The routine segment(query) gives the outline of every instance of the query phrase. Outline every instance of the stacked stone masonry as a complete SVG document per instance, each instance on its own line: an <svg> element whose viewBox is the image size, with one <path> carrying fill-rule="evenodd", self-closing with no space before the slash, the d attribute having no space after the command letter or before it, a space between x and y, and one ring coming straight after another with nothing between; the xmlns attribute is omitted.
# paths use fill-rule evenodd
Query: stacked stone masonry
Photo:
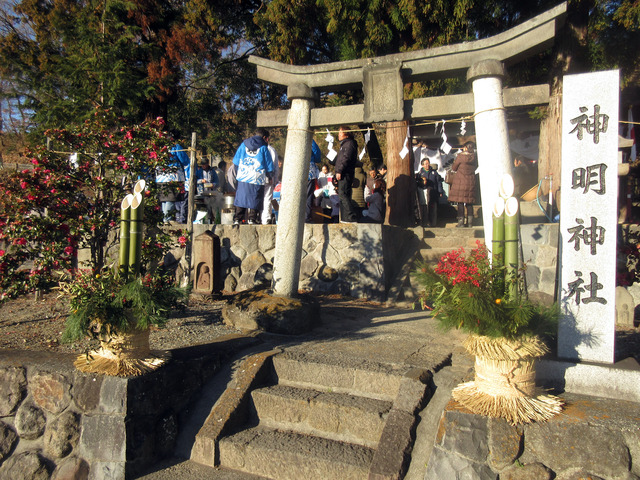
<svg viewBox="0 0 640 480"><path fill-rule="evenodd" d="M635 403L577 395L563 394L567 404L564 413L546 422L514 426L501 419L495 419L473 414L451 400L442 416L434 447L429 460L425 480L434 480L460 478L472 478L480 480L575 480L585 478L596 480L631 480L640 478L640 432L637 427L637 422L640 406Z"/></svg>
<svg viewBox="0 0 640 480"><path fill-rule="evenodd" d="M382 243L383 227L379 225L306 224L304 231L299 289L321 293L349 295L355 297L383 301L385 294L385 273ZM220 238L221 266L222 284L225 291L244 291L264 282L270 282L275 252L276 225L254 226L201 225L195 224L193 234L194 238L209 229ZM170 260L180 260L183 252L176 250L170 253ZM184 271L185 265L181 260L178 275Z"/></svg>
<svg viewBox="0 0 640 480"><path fill-rule="evenodd" d="M180 425L180 413L195 399L196 395L230 355L257 342L251 338L231 335L211 344L172 350L172 359L163 369L138 377L114 377L78 372L73 365L74 355L40 352L0 351L0 475L0 479L50 480L122 480L140 472L152 464L172 455Z"/></svg>
<svg viewBox="0 0 640 480"><path fill-rule="evenodd" d="M99 412L95 392L99 378L74 378L75 374L67 372L61 373L38 368L26 368L22 366L9 366L0 369L0 389L3 393L0 398L0 478L14 478L37 479L87 478L89 466L85 460L81 445L81 417L86 414Z"/></svg>
<svg viewBox="0 0 640 480"><path fill-rule="evenodd" d="M352 225L336 224L306 224L304 232L300 273L299 289L324 294L340 294L377 301L386 301L388 288L405 263L411 260L416 252L427 246L432 249L433 239L424 237L423 229L407 229L382 225L356 224ZM243 291L265 282L270 283L275 251L276 225L256 226L204 225L194 224L193 238L209 230L220 238L220 271L222 288L227 292ZM533 224L522 226L523 260L527 266L526 275L529 292L538 292L553 297L555 288L558 233L558 224ZM174 249L165 260L169 268L178 265L177 278L182 278L186 268L184 249ZM450 249L476 246L474 241L472 245L449 244ZM482 236L480 231L475 234Z"/></svg>

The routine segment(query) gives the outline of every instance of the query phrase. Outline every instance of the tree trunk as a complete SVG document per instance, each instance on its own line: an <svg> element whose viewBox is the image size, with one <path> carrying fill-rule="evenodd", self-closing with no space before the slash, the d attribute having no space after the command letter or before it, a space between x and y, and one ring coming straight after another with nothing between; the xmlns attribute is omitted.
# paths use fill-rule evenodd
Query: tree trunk
<svg viewBox="0 0 640 480"><path fill-rule="evenodd" d="M594 0L577 0L568 3L568 12L564 27L557 37L554 50L555 58L551 73L551 95L546 118L541 122L539 146L538 179L551 178L554 201L560 207L561 166L562 134L562 95L563 75L588 71L588 23L589 13L594 6ZM542 191L546 196L549 192L549 182L545 180L542 184Z"/></svg>
<svg viewBox="0 0 640 480"><path fill-rule="evenodd" d="M411 163L411 153L403 159L399 153L403 148L407 135L408 121L388 122L386 135L387 145L387 211L385 223L403 227L413 226L413 206L415 194L415 185Z"/></svg>

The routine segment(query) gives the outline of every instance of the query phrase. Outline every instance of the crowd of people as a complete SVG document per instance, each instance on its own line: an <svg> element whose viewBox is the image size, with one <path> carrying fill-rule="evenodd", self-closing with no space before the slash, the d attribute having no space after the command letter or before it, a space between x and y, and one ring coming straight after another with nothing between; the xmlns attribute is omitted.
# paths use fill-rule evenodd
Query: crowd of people
<svg viewBox="0 0 640 480"><path fill-rule="evenodd" d="M385 165L373 166L365 173L365 167L358 155L358 145L351 128L344 126L338 129L339 150L332 160L323 162L321 150L316 142L312 140L306 196L305 223L383 223L386 215L387 189ZM282 166L283 160L271 145L269 131L259 127L253 135L241 143L228 167L221 159L214 168L205 157L196 169L196 185L200 194L205 188L234 196L233 224L276 224L281 196ZM438 223L438 209L450 202L457 205L457 227L472 227L474 205L479 201L478 184L476 172L478 165L473 142L466 142L457 154L444 155L439 148L432 148L421 142L416 142L413 152L416 187L415 212L416 223L426 227L435 227ZM179 223L187 223L187 202L190 180L190 161L185 149L177 145L172 150L173 162L169 170L156 172L156 180L160 186L160 198L165 221L174 220ZM516 171L523 172L527 168L521 159L515 158Z"/></svg>
<svg viewBox="0 0 640 480"><path fill-rule="evenodd" d="M358 145L348 127L341 127L338 132L340 148L334 160L322 165L322 153L317 143L312 139L306 195L305 222L310 223L383 223L386 207L386 168L383 164L379 169L370 169L368 180L358 157ZM226 172L226 191L235 194L233 224L267 224L276 222L281 198L282 160L269 143L270 135L267 130L258 127L253 136L243 141L236 151L233 161Z"/></svg>

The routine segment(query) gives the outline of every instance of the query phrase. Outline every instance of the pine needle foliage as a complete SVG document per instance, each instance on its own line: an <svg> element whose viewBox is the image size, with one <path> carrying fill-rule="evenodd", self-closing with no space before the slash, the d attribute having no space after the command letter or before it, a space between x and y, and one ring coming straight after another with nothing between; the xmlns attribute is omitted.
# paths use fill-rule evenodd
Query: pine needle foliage
<svg viewBox="0 0 640 480"><path fill-rule="evenodd" d="M116 274L113 268L106 268L96 274L90 271L78 272L71 281L61 284L61 296L68 299L71 313L67 319L62 340L68 342L87 336L95 338L114 332L129 332L133 330L144 330L152 326L162 327L166 322L172 310L182 306L188 295L187 289L177 287L170 275L159 273L142 276L126 282Z"/></svg>
<svg viewBox="0 0 640 480"><path fill-rule="evenodd" d="M559 310L556 305L548 307L530 301L519 294L510 299L505 283L505 268L491 266L486 247L478 242L478 246L467 255L462 247L443 255L435 268L423 262L419 262L412 273L414 278L424 289L419 301L422 308L432 310L432 316L437 319L444 330L459 329L470 333L492 337L500 337L512 339L533 335L555 335Z"/></svg>

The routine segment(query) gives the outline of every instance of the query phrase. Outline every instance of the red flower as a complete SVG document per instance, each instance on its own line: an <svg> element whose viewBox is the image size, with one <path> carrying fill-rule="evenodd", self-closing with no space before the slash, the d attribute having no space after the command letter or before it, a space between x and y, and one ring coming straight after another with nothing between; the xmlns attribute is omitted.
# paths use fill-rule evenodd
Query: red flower
<svg viewBox="0 0 640 480"><path fill-rule="evenodd" d="M74 248L72 246L68 246L64 248L64 253L70 256L71 255L74 253Z"/></svg>

